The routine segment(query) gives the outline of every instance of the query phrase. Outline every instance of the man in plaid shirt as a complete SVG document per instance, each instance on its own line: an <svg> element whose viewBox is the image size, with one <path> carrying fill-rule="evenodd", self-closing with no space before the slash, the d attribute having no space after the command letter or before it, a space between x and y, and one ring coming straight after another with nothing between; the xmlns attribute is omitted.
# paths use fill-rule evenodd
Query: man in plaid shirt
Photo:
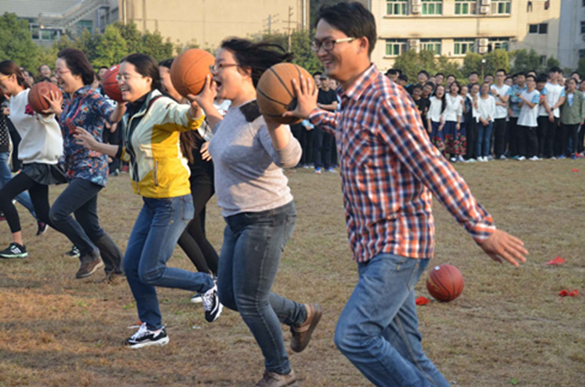
<svg viewBox="0 0 585 387"><path fill-rule="evenodd" d="M404 90L386 78L369 60L377 38L375 22L372 14L359 3L341 3L320 9L313 48L328 76L340 82L341 112L335 113L316 109L317 94L311 92L308 80L295 85L298 98L298 108L284 115L302 117L335 135L340 159L343 195L350 243L359 270L359 280L340 317L335 334L335 343L344 355L374 384L380 386L449 386L448 382L425 355L421 343L413 289L433 254L434 244L434 228L431 205L431 194L435 196L465 228L488 255L498 262L507 261L516 266L525 261L526 250L520 240L495 228L492 218L477 202L460 176L432 145L423 126L414 103Z"/></svg>

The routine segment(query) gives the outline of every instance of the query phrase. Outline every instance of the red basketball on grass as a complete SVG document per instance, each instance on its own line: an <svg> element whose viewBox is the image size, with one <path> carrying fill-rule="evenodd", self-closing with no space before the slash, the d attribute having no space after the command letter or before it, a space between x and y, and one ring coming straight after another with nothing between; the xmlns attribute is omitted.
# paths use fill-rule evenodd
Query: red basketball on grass
<svg viewBox="0 0 585 387"><path fill-rule="evenodd" d="M115 65L110 67L103 77L102 84L102 88L108 97L117 102L120 103L124 102L121 91L120 91L116 77L119 71L120 65Z"/></svg>
<svg viewBox="0 0 585 387"><path fill-rule="evenodd" d="M315 86L313 78L306 70L301 67L291 63L280 63L273 66L263 73L257 85L257 102L262 114L271 118L280 123L289 124L294 124L302 121L298 118L294 117L282 117L283 113L295 109L297 102L296 94L293 87L292 79L296 79L298 85L300 85L300 77L301 75L310 81L311 90L315 91Z"/></svg>
<svg viewBox="0 0 585 387"><path fill-rule="evenodd" d="M44 81L33 85L30 90L28 96L28 103L33 110L38 113L41 113L45 110L49 109L50 105L48 101L44 97L46 94L50 99L51 97L50 93L52 90L54 94L58 95L62 94L60 90L57 86L50 82Z"/></svg>
<svg viewBox="0 0 585 387"><path fill-rule="evenodd" d="M190 49L185 51L175 58L172 64L170 71L171 82L177 91L184 97L188 94L198 95L204 87L207 74L211 76L210 66L215 64L215 59L213 55L206 51L201 49Z"/></svg>
<svg viewBox="0 0 585 387"><path fill-rule="evenodd" d="M462 274L456 267L447 264L443 265L435 266L431 271L427 280L427 288L431 296L438 300L438 301L447 302L454 300L462 293L464 286L464 280Z"/></svg>

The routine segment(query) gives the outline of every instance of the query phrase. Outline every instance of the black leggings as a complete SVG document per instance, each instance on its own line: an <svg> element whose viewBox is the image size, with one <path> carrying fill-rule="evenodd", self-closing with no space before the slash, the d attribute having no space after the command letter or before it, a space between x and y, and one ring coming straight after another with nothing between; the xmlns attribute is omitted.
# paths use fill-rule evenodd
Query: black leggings
<svg viewBox="0 0 585 387"><path fill-rule="evenodd" d="M216 251L207 239L204 230L205 208L206 204L213 195L214 191L213 184L209 183L207 184L192 184L191 188L195 213L193 218L179 239L178 243L193 263L199 272L217 274L219 257Z"/></svg>
<svg viewBox="0 0 585 387"><path fill-rule="evenodd" d="M18 212L12 202L14 198L22 192L28 190L30 195L33 206L39 220L53 227L49 217L50 205L48 195L49 191L48 186L37 183L24 173L22 172L12 178L0 191L0 209L4 214L8 223L12 233L21 232L21 227Z"/></svg>

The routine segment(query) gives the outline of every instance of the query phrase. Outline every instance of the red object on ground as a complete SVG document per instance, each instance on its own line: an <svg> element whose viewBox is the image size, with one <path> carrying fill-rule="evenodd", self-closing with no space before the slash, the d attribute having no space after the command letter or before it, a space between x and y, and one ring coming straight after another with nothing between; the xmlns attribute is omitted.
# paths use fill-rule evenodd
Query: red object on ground
<svg viewBox="0 0 585 387"><path fill-rule="evenodd" d="M576 289L570 292L567 290L564 289L559 292L559 297L568 297L566 296L573 297L578 297L579 295L579 291Z"/></svg>
<svg viewBox="0 0 585 387"><path fill-rule="evenodd" d="M546 263L546 265L561 265L565 263L565 260L562 258L558 256Z"/></svg>
<svg viewBox="0 0 585 387"><path fill-rule="evenodd" d="M427 298L423 296L421 296L417 298L416 299L415 301L416 305L426 305L430 303L430 299Z"/></svg>
<svg viewBox="0 0 585 387"><path fill-rule="evenodd" d="M572 172L579 172L579 169L572 169Z"/></svg>

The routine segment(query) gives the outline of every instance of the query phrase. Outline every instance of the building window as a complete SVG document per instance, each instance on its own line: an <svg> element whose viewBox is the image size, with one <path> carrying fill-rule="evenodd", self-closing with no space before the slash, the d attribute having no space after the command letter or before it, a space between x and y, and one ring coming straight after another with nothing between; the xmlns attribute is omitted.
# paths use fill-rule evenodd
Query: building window
<svg viewBox="0 0 585 387"><path fill-rule="evenodd" d="M529 34L547 34L548 30L548 25L547 23L544 23L540 24L530 24L529 27Z"/></svg>
<svg viewBox="0 0 585 387"><path fill-rule="evenodd" d="M437 55L441 55L441 40L437 39L421 39L420 42L420 49L423 50L432 51Z"/></svg>
<svg viewBox="0 0 585 387"><path fill-rule="evenodd" d="M510 14L511 12L511 1L509 0L498 0L496 1L492 1L491 4L491 13L494 14Z"/></svg>
<svg viewBox="0 0 585 387"><path fill-rule="evenodd" d="M585 49L580 49L579 52L579 58L585 58ZM585 3L585 0L584 1Z"/></svg>
<svg viewBox="0 0 585 387"><path fill-rule="evenodd" d="M387 15L407 15L408 13L408 0L387 0Z"/></svg>
<svg viewBox="0 0 585 387"><path fill-rule="evenodd" d="M454 55L465 55L469 52L475 52L475 39L454 39Z"/></svg>
<svg viewBox="0 0 585 387"><path fill-rule="evenodd" d="M471 15L476 14L476 11L477 1L459 0L455 0L455 14L458 15Z"/></svg>
<svg viewBox="0 0 585 387"><path fill-rule="evenodd" d="M581 34L585 34L585 21L581 21Z"/></svg>
<svg viewBox="0 0 585 387"><path fill-rule="evenodd" d="M509 49L509 38L493 38L488 40L488 52L490 52L493 50L502 49L508 51Z"/></svg>
<svg viewBox="0 0 585 387"><path fill-rule="evenodd" d="M540 58L540 64L543 66L545 66L547 61L547 56L545 55L541 55Z"/></svg>
<svg viewBox="0 0 585 387"><path fill-rule="evenodd" d="M81 20L76 23L76 25L82 32L85 28L86 29L90 32L92 32L93 26L93 21L89 20Z"/></svg>
<svg viewBox="0 0 585 387"><path fill-rule="evenodd" d="M422 15L442 15L442 5L443 1L441 0L422 0Z"/></svg>
<svg viewBox="0 0 585 387"><path fill-rule="evenodd" d="M386 56L396 56L400 55L406 51L407 47L407 40L405 39L387 39L386 42Z"/></svg>

